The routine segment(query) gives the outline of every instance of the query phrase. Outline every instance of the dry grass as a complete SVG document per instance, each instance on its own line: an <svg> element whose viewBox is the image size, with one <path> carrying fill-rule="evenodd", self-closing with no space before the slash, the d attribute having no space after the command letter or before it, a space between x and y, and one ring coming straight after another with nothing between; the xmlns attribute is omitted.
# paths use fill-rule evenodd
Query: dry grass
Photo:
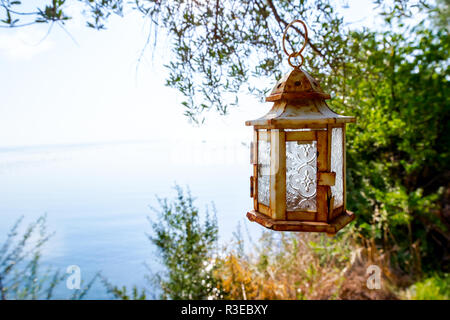
<svg viewBox="0 0 450 320"><path fill-rule="evenodd" d="M353 233L349 232L340 237L332 238L323 235L287 233L277 234L273 232L266 232L258 244L253 246L251 253L244 254L235 247L225 250L226 254L220 259L219 268L216 275L219 279L223 290L226 294L221 298L228 299L359 299L397 299L395 292L397 276L389 267L389 257L374 245L374 241L362 241L363 245L356 241ZM366 283L369 276L366 272L369 265L377 265L382 271L381 289L368 289Z"/></svg>

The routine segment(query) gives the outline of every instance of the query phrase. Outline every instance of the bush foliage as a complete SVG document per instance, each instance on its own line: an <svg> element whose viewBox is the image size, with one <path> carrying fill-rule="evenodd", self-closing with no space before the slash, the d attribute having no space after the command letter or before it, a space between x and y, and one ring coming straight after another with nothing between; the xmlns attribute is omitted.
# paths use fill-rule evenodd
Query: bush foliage
<svg viewBox="0 0 450 320"><path fill-rule="evenodd" d="M177 197L173 202L166 199L158 199L160 204L160 210L155 210L158 214L158 220L151 223L153 231L149 236L149 240L158 248L162 262L168 273L155 276L163 292L160 298L167 299L206 299L216 293L216 281L213 275L216 267L212 258L217 251L218 228L215 214L211 215L207 212L202 223L197 208L193 205L194 200L188 190L186 195L181 187L176 186Z"/></svg>

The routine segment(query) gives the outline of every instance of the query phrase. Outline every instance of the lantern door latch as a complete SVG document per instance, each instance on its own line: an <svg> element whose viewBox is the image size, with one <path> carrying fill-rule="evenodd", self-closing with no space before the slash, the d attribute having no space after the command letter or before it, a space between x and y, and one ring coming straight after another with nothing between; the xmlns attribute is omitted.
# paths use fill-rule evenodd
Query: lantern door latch
<svg viewBox="0 0 450 320"><path fill-rule="evenodd" d="M254 196L254 180L253 176L250 176L250 197L253 198Z"/></svg>
<svg viewBox="0 0 450 320"><path fill-rule="evenodd" d="M318 172L318 185L323 186L333 186L335 185L336 173L334 172Z"/></svg>

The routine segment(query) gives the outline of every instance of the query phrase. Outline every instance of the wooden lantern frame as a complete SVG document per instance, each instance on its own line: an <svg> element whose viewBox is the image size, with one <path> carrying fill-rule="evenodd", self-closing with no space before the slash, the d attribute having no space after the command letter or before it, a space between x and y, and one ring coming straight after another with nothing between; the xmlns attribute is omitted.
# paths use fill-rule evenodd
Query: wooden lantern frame
<svg viewBox="0 0 450 320"><path fill-rule="evenodd" d="M346 174L345 147L345 137L346 123L355 122L355 118L334 113L324 101L331 97L322 91L318 82L302 69L294 69L283 77L277 84L265 101L275 102L272 108L265 116L258 119L246 122L246 125L254 127L254 141L251 149L253 169L253 175L250 179L251 189L251 195L254 199L254 208L246 214L248 219L256 222L270 229L281 231L325 232L329 234L334 234L354 219L354 214L346 209L346 193L345 178ZM299 143L311 143L316 140L317 151L316 174L316 211L288 211L286 199L286 144L290 140ZM332 128L342 128L342 187L343 204L335 209L331 188L335 183L336 173L331 171L332 165ZM259 141L270 141L270 174L269 187L270 196L269 207L258 201L258 151Z"/></svg>

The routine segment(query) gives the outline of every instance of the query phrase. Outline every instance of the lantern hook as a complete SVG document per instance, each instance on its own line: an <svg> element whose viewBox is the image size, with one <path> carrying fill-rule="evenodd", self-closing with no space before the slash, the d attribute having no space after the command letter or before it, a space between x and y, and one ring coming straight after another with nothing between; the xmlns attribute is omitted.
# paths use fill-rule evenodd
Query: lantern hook
<svg viewBox="0 0 450 320"><path fill-rule="evenodd" d="M298 69L302 66L304 62L304 58L302 54L301 54L305 48L307 43L308 43L308 32L306 24L301 20L300 19L296 19L287 25L284 31L283 36L282 46L285 53L288 57L288 61L289 65L293 67L294 69ZM297 28L295 28L305 39L305 41L303 45L299 51L297 52L288 53L288 52L285 45L288 29L295 23L301 23L304 29L304 34L300 33ZM300 64L296 65L294 65L291 61L292 57L293 58L299 57L297 56L301 56L301 60Z"/></svg>

